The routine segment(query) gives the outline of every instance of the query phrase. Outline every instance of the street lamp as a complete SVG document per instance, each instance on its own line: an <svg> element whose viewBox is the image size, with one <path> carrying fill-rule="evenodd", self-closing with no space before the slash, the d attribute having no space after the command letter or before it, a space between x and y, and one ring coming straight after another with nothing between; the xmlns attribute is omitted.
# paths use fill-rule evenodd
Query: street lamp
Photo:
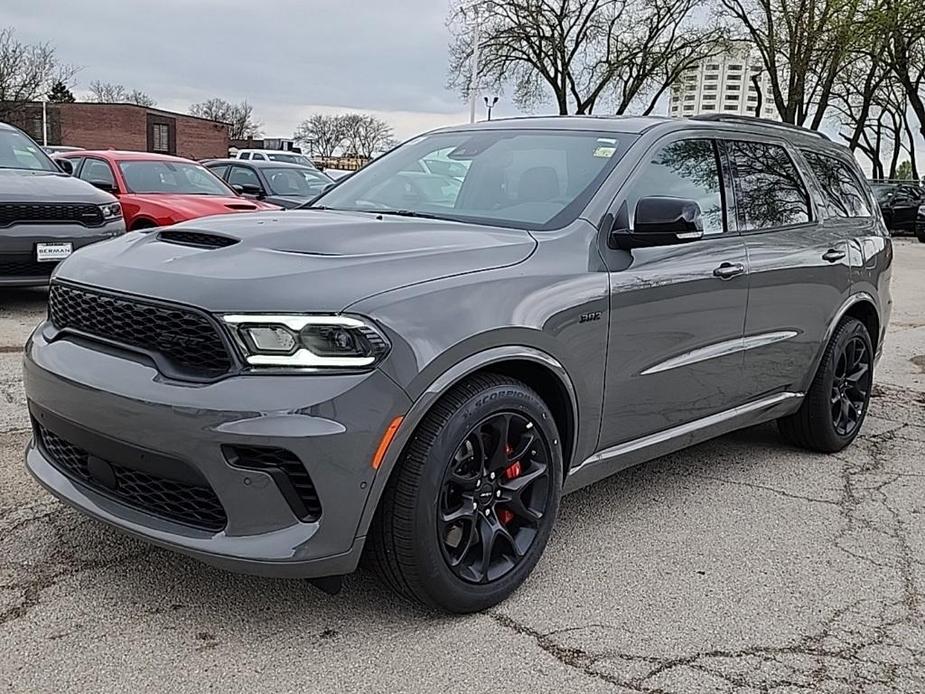
<svg viewBox="0 0 925 694"><path fill-rule="evenodd" d="M487 120L491 121L493 107L499 102L499 97L495 96L491 98L485 95L484 100L487 110Z"/></svg>
<svg viewBox="0 0 925 694"><path fill-rule="evenodd" d="M470 81L468 90L470 113L470 123L475 123L476 117L476 104L479 88L480 74L479 76L480 60L481 38L481 19L479 9L476 5L471 14L467 12L465 7L460 11L465 22L472 22L472 36L473 40L470 71Z"/></svg>

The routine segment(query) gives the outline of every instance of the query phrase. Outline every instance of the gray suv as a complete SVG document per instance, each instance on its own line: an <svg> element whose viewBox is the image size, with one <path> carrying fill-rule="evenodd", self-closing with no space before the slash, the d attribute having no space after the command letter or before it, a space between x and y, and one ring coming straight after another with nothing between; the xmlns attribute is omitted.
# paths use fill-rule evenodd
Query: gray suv
<svg viewBox="0 0 925 694"><path fill-rule="evenodd" d="M47 284L52 273L59 262L81 247L122 234L125 230L121 207L115 197L69 175L60 167L70 167L70 163L59 165L52 161L41 147L19 130L0 122L0 286L23 286Z"/></svg>
<svg viewBox="0 0 925 694"><path fill-rule="evenodd" d="M341 182L305 209L201 219L96 245L64 262L51 286L49 318L36 329L25 351L25 384L35 434L25 456L28 468L49 491L80 510L140 538L226 568L264 575L306 577L330 591L365 558L396 592L455 613L484 609L511 594L532 571L547 543L562 495L641 462L743 427L775 419L785 440L814 451L835 452L852 443L864 419L890 310L891 242L870 190L847 150L810 131L741 118L573 118L509 120L439 130L414 139ZM423 160L457 161L459 174L427 189L409 184L407 175Z"/></svg>

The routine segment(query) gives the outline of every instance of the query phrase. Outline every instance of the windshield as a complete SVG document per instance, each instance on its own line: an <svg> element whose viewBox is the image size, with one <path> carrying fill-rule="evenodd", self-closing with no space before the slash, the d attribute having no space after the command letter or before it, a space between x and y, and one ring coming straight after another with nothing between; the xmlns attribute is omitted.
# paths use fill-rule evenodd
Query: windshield
<svg viewBox="0 0 925 694"><path fill-rule="evenodd" d="M479 132L458 132L428 135L415 139L366 166L315 201L314 206L353 211L392 212L539 230L558 228L574 220L625 151L633 136L619 133L546 130L492 130Z"/></svg>
<svg viewBox="0 0 925 694"><path fill-rule="evenodd" d="M150 160L148 161L123 161L118 164L125 180L126 186L130 192L148 194L168 194L234 196L236 194L214 175L202 166L190 163Z"/></svg>
<svg viewBox="0 0 925 694"><path fill-rule="evenodd" d="M0 130L0 168L33 170L59 172L60 170L41 149L38 145L29 138L16 130Z"/></svg>
<svg viewBox="0 0 925 694"><path fill-rule="evenodd" d="M327 185L332 183L332 179L317 171L293 168L264 168L264 172L270 192L274 195L300 197L315 197L320 194Z"/></svg>
<svg viewBox="0 0 925 694"><path fill-rule="evenodd" d="M265 153L269 160L279 162L297 164L314 168L314 165L306 156L297 154L285 153Z"/></svg>

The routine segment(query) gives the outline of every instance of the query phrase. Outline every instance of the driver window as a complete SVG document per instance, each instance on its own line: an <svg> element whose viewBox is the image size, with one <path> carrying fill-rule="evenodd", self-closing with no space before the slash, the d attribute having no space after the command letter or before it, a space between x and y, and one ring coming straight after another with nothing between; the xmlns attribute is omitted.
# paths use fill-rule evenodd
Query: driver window
<svg viewBox="0 0 925 694"><path fill-rule="evenodd" d="M672 142L656 150L632 184L626 202L631 225L638 200L651 196L680 198L697 202L701 210L705 235L721 234L725 231L718 159L716 149L712 140L692 139Z"/></svg>
<svg viewBox="0 0 925 694"><path fill-rule="evenodd" d="M111 170L109 164L101 160L91 158L87 158L80 172L79 177L83 180L96 183L106 183L115 188L115 181Z"/></svg>

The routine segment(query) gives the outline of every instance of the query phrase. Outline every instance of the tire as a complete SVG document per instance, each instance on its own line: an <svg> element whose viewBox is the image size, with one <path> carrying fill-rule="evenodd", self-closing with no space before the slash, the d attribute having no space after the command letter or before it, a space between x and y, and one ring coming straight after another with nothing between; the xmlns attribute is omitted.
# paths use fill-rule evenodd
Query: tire
<svg viewBox="0 0 925 694"><path fill-rule="evenodd" d="M828 453L837 452L850 445L861 429L867 413L872 385L873 353L871 338L865 325L857 319L848 317L840 322L826 349L820 366L799 410L795 414L778 420L778 427L784 439L798 446L814 451ZM845 353L850 346L855 348L854 355L863 347L866 369L856 382L851 378L844 378L841 372L854 366L843 366L854 359ZM847 407L848 415L840 402L846 398L861 404ZM850 375L861 372L860 365ZM844 388L838 384L847 382ZM847 420L851 426L843 426ZM840 400L835 400L841 391Z"/></svg>
<svg viewBox="0 0 925 694"><path fill-rule="evenodd" d="M925 228L918 228L915 233L915 235L919 242L924 243L925 243Z"/></svg>
<svg viewBox="0 0 925 694"><path fill-rule="evenodd" d="M516 379L494 374L482 374L461 383L438 402L419 425L388 482L367 541L368 559L382 580L398 594L431 607L455 613L469 613L487 609L510 596L530 574L545 549L558 509L562 484L561 442L551 411L535 391ZM526 500L516 515L503 503L510 487L524 482L519 499ZM489 450L499 455L502 427L507 430L504 459L489 456ZM504 472L488 480L491 463L500 464ZM440 521L464 513L456 526ZM488 564L484 563L482 549L491 545ZM535 527L523 519L540 514ZM497 540L483 543L482 530ZM454 485L458 478L473 487ZM486 455L479 456L475 448L480 444ZM458 503L459 511L446 510Z"/></svg>

